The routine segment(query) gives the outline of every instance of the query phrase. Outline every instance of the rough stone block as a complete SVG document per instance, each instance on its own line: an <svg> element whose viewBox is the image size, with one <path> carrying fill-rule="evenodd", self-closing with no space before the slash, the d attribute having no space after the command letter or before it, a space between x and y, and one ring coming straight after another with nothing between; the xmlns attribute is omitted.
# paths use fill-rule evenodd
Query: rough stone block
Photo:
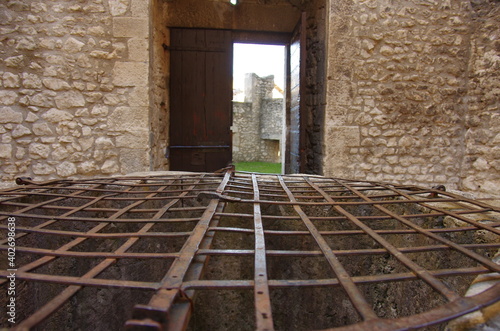
<svg viewBox="0 0 500 331"><path fill-rule="evenodd" d="M141 61L143 62L148 61L149 57L148 47L149 45L148 40L143 38L133 38L128 41L129 56L129 60L134 61Z"/></svg>
<svg viewBox="0 0 500 331"><path fill-rule="evenodd" d="M4 87L9 88L16 88L20 87L20 79L19 75L8 72L5 72L3 75L3 81Z"/></svg>
<svg viewBox="0 0 500 331"><path fill-rule="evenodd" d="M149 144L149 131L144 129L142 130L138 130L131 133L126 133L122 135L116 137L116 145L117 147L137 149L144 149L148 148Z"/></svg>
<svg viewBox="0 0 500 331"><path fill-rule="evenodd" d="M96 148L103 150L111 149L114 148L115 145L111 139L106 137L100 137L96 139L95 144Z"/></svg>
<svg viewBox="0 0 500 331"><path fill-rule="evenodd" d="M114 17L113 20L113 37L128 37L147 38L149 34L149 27L147 18L126 17Z"/></svg>
<svg viewBox="0 0 500 331"><path fill-rule="evenodd" d="M12 148L11 144L0 144L0 158L11 159L12 157Z"/></svg>
<svg viewBox="0 0 500 331"><path fill-rule="evenodd" d="M7 91L3 90L4 91L0 91L0 104L3 105L13 105L16 101L18 96L16 92L11 91Z"/></svg>
<svg viewBox="0 0 500 331"><path fill-rule="evenodd" d="M148 107L149 105L149 91L148 87L136 87L131 90L128 100L130 106L135 107Z"/></svg>
<svg viewBox="0 0 500 331"><path fill-rule="evenodd" d="M143 130L148 128L148 109L145 107L118 107L109 115L107 124L111 131L134 132L138 130Z"/></svg>
<svg viewBox="0 0 500 331"><path fill-rule="evenodd" d="M150 1L148 0L131 0L131 8L132 16L135 17L148 17L149 15Z"/></svg>
<svg viewBox="0 0 500 331"><path fill-rule="evenodd" d="M28 73L24 73L22 74L23 82L22 80L23 87L28 88L35 88L33 89L41 88L42 86L42 82L40 78L37 75Z"/></svg>
<svg viewBox="0 0 500 331"><path fill-rule="evenodd" d="M97 172L98 168L94 161L86 161L82 163L77 167L77 169L79 174L89 175L93 174Z"/></svg>
<svg viewBox="0 0 500 331"><path fill-rule="evenodd" d="M85 45L84 43L72 37L69 37L65 42L63 46L63 50L68 53L76 53L81 51Z"/></svg>
<svg viewBox="0 0 500 331"><path fill-rule="evenodd" d="M68 121L73 119L74 115L66 111L60 110L53 108L42 115L42 118L49 122L56 123L63 121Z"/></svg>
<svg viewBox="0 0 500 331"><path fill-rule="evenodd" d="M4 62L7 67L11 67L15 68L19 67L23 64L24 58L23 54L18 56L15 56L6 58L4 61Z"/></svg>
<svg viewBox="0 0 500 331"><path fill-rule="evenodd" d="M64 109L77 107L81 107L85 106L85 99L83 95L79 92L77 91L69 91L56 95L55 100L56 105L60 109Z"/></svg>
<svg viewBox="0 0 500 331"><path fill-rule="evenodd" d="M111 12L112 16L117 16L122 15L126 13L129 5L129 0L108 0L109 7Z"/></svg>
<svg viewBox="0 0 500 331"><path fill-rule="evenodd" d="M104 174L115 174L119 173L119 166L115 160L106 160L101 168L101 172Z"/></svg>
<svg viewBox="0 0 500 331"><path fill-rule="evenodd" d="M49 175L55 173L55 168L49 165L41 163L37 163L33 165L32 170L35 175Z"/></svg>
<svg viewBox="0 0 500 331"><path fill-rule="evenodd" d="M71 86L66 82L60 79L54 78L46 78L44 79L43 80L43 85L47 88L51 90L59 91L63 90L67 90L71 89Z"/></svg>
<svg viewBox="0 0 500 331"><path fill-rule="evenodd" d="M23 120L23 116L21 112L15 111L11 108L9 107L4 107L0 108L0 123L4 124L7 123L21 123Z"/></svg>
<svg viewBox="0 0 500 331"><path fill-rule="evenodd" d="M17 138L31 134L31 130L28 128L20 124L19 123L12 131L12 136L13 138Z"/></svg>
<svg viewBox="0 0 500 331"><path fill-rule="evenodd" d="M40 158L45 159L49 156L50 152L50 148L49 146L37 143L34 143L29 146L29 149L30 157L34 159L38 159Z"/></svg>
<svg viewBox="0 0 500 331"><path fill-rule="evenodd" d="M125 174L134 172L145 171L149 170L149 154L147 150L133 149L123 148L120 150L120 154L121 172Z"/></svg>
<svg viewBox="0 0 500 331"><path fill-rule="evenodd" d="M116 62L113 71L113 83L117 86L121 87L134 86L147 86L148 80L148 76L149 70L148 63L136 62Z"/></svg>
<svg viewBox="0 0 500 331"><path fill-rule="evenodd" d="M359 128L355 126L339 126L330 128L326 141L331 142L331 144L336 146L359 147L360 145L360 135Z"/></svg>
<svg viewBox="0 0 500 331"><path fill-rule="evenodd" d="M77 170L76 165L70 162L66 161L56 166L57 174L62 177L68 177L76 174L77 172Z"/></svg>
<svg viewBox="0 0 500 331"><path fill-rule="evenodd" d="M53 132L47 123L35 123L32 128L35 135L40 136L45 136L52 135L53 133Z"/></svg>

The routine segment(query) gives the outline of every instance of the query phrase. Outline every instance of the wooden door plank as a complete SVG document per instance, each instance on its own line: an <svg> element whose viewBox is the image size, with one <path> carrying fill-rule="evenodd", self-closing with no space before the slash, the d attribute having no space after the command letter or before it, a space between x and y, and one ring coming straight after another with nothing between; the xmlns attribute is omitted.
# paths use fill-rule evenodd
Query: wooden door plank
<svg viewBox="0 0 500 331"><path fill-rule="evenodd" d="M172 29L171 60L171 104L170 145L174 147L170 151L171 170L208 171L214 171L227 165L231 160L231 135L230 131L232 110L231 98L232 72L232 41L230 31L197 29ZM226 148L205 148L201 146L229 146ZM186 145L190 148L181 148Z"/></svg>

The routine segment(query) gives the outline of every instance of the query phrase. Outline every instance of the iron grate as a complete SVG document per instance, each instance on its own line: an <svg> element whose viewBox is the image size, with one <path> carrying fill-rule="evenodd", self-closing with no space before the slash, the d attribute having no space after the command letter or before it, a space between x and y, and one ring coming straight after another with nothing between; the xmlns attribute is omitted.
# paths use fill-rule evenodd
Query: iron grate
<svg viewBox="0 0 500 331"><path fill-rule="evenodd" d="M414 186L355 181L315 176L289 176L236 173L230 171L222 174L192 173L45 182L41 183L18 179L22 186L0 191L1 248L0 281L4 294L12 284L8 276L15 274L16 324L9 323L7 314L0 317L1 325L21 328L60 329L61 324L71 329L156 329L160 330L243 329L267 330L282 329L394 330L412 327L429 327L500 301L500 282L478 295L465 297L465 289L476 276L500 272L500 266L491 260L500 247L500 212L498 208L437 189L427 189ZM9 295L0 300L4 308L9 302ZM15 233L15 240L9 239L8 232Z"/></svg>

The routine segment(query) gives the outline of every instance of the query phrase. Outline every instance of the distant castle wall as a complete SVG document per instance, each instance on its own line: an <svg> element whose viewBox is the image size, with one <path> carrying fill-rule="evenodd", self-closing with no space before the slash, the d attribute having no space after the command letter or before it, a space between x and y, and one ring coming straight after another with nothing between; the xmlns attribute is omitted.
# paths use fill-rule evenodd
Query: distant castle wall
<svg viewBox="0 0 500 331"><path fill-rule="evenodd" d="M272 93L274 86L274 76L260 77L253 73L247 74L245 82L245 102L233 102L233 162L247 162L256 161L277 163L281 161L279 152L283 129L283 99L272 99Z"/></svg>

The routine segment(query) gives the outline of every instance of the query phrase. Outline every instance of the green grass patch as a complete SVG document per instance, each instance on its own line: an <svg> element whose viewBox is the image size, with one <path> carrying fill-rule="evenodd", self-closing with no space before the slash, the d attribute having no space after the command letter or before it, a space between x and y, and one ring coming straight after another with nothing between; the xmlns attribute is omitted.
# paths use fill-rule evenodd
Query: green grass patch
<svg viewBox="0 0 500 331"><path fill-rule="evenodd" d="M281 174L281 163L259 162L241 162L235 164L236 168L236 171L240 171L253 172L262 173Z"/></svg>

